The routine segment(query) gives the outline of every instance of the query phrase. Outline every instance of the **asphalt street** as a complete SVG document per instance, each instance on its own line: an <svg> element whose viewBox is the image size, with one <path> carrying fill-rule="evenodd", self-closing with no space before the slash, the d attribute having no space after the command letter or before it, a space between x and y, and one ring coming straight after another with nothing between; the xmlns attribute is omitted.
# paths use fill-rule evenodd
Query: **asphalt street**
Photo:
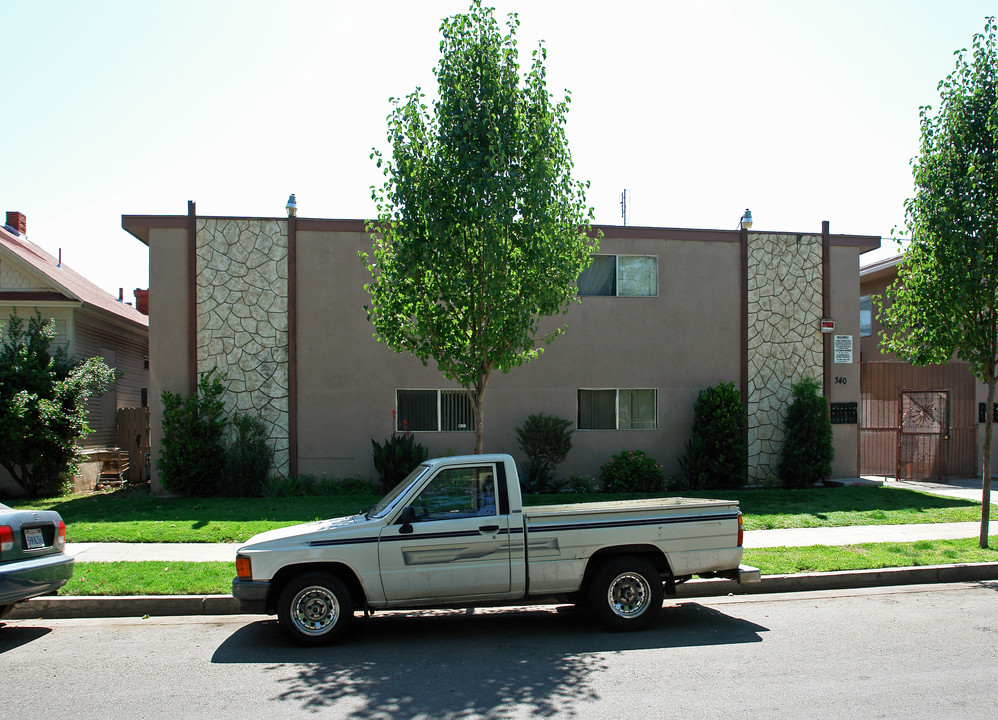
<svg viewBox="0 0 998 720"><path fill-rule="evenodd" d="M551 606L468 613L464 611L376 614L338 646L308 649L288 644L274 621L250 616L192 618L15 620L0 629L4 713L9 716L225 718L324 717L369 719L568 718L605 720L607 716L710 718L993 718L998 699L998 581L855 591L816 592L676 601L647 632L609 634Z"/></svg>

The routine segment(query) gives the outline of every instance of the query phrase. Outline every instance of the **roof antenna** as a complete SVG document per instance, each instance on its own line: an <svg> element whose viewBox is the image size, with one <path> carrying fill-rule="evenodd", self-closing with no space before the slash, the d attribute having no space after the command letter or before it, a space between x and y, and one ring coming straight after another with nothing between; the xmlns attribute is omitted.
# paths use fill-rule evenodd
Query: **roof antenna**
<svg viewBox="0 0 998 720"><path fill-rule="evenodd" d="M627 224L627 189L624 189L621 195L621 199L620 203L621 207L621 212L623 220L623 225L626 226Z"/></svg>
<svg viewBox="0 0 998 720"><path fill-rule="evenodd" d="M57 267L61 267L61 263L62 251L60 247L58 250L58 260Z"/></svg>

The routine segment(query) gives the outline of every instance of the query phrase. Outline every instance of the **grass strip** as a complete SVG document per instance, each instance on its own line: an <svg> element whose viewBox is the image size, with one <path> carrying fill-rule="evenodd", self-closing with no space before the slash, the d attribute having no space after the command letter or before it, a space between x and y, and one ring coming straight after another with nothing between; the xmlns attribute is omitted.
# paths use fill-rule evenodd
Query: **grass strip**
<svg viewBox="0 0 998 720"><path fill-rule="evenodd" d="M987 562L998 562L998 536L990 536L988 549L979 548L977 539L927 540L908 542L870 543L842 546L819 546L748 549L744 550L743 563L760 568L763 575L790 574L888 568Z"/></svg>
<svg viewBox="0 0 998 720"><path fill-rule="evenodd" d="M985 562L998 562L998 536L991 536L989 549L978 548L976 539L921 541L902 543L871 543L838 547L818 546L795 548L769 548L745 550L743 562L760 568L764 575L785 574ZM234 562L94 562L77 564L74 576L58 593L67 596L107 595L190 595L229 594L235 573Z"/></svg>
<svg viewBox="0 0 998 720"><path fill-rule="evenodd" d="M66 521L68 542L242 542L263 531L309 521L351 515L368 508L378 500L377 495L341 495L270 498L190 498L154 496L145 489L125 489L114 492L71 496L51 499L7 502L14 507L58 510ZM971 522L980 520L979 502L893 488L852 486L801 490L751 490L681 493L693 497L717 496L738 501L745 516L746 530L862 525ZM551 495L528 495L523 499L526 506L652 497L656 494L561 494ZM992 505L992 517L998 517L998 505Z"/></svg>
<svg viewBox="0 0 998 720"><path fill-rule="evenodd" d="M118 561L114 562L92 562L76 564L73 578L59 591L58 595L75 596L176 595L230 594L235 571L235 562L210 562Z"/></svg>

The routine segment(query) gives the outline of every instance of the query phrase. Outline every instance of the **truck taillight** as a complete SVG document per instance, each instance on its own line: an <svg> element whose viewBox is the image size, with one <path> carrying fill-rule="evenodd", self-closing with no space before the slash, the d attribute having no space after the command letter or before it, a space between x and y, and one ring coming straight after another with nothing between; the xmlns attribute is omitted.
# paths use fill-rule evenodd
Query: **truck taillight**
<svg viewBox="0 0 998 720"><path fill-rule="evenodd" d="M738 521L738 525L737 544L740 548L743 544L744 535L743 524L743 516L739 512Z"/></svg>
<svg viewBox="0 0 998 720"><path fill-rule="evenodd" d="M65 550L66 536L66 526L64 521L59 520L56 538L54 543L57 548L61 550Z"/></svg>
<svg viewBox="0 0 998 720"><path fill-rule="evenodd" d="M251 563L250 558L246 556L237 555L236 560L237 577L245 579L252 579Z"/></svg>
<svg viewBox="0 0 998 720"><path fill-rule="evenodd" d="M13 530L10 526L0 526L0 554L11 551L13 548L14 535Z"/></svg>

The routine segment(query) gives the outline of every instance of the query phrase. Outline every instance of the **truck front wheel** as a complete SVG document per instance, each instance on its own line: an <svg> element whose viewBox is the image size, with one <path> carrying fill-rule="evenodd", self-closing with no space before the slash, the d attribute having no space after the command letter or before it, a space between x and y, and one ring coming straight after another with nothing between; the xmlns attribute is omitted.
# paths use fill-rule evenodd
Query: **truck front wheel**
<svg viewBox="0 0 998 720"><path fill-rule="evenodd" d="M305 645L320 645L330 643L345 632L353 618L353 602L350 592L343 582L333 575L322 572L311 572L296 577L287 584L281 593L278 602L278 619L284 630L295 640Z"/></svg>
<svg viewBox="0 0 998 720"><path fill-rule="evenodd" d="M593 577L589 589L590 606L602 624L612 630L635 630L643 627L653 620L662 609L664 594L663 585L658 572L651 563L641 558L624 556L610 559L599 568Z"/></svg>

